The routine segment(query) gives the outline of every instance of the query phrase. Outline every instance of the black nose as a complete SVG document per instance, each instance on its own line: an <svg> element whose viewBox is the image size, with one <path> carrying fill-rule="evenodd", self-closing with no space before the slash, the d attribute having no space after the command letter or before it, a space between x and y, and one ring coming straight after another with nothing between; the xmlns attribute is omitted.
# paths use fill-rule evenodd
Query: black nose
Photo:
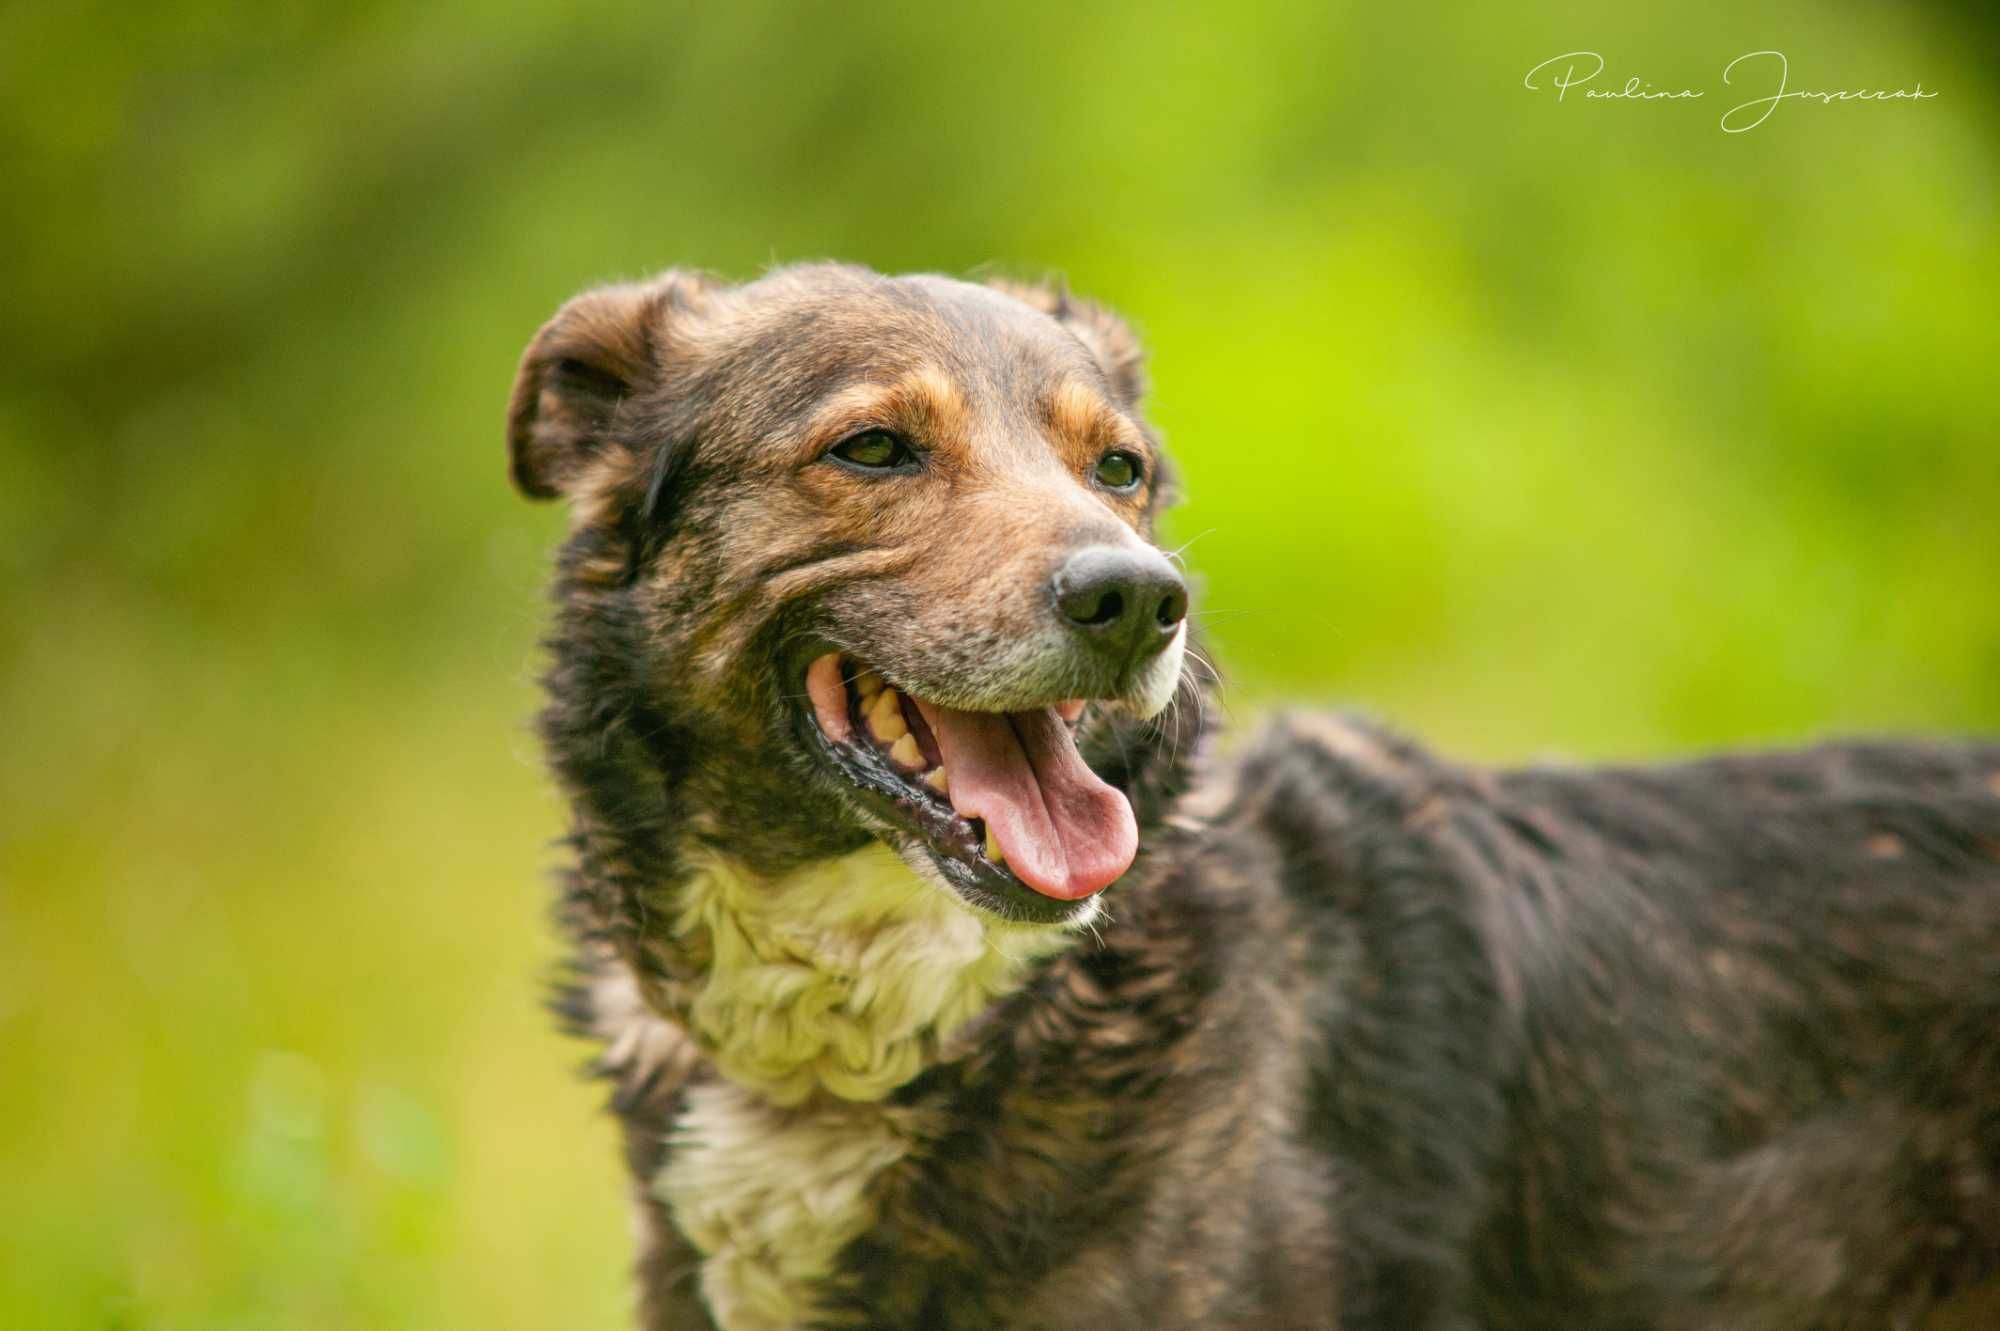
<svg viewBox="0 0 2000 1331"><path fill-rule="evenodd" d="M1181 577L1163 555L1148 546L1137 550L1101 544L1083 549L1070 556L1053 575L1052 584L1057 610L1066 624L1095 649L1122 665L1163 648L1172 638L1187 610L1187 589Z"/></svg>

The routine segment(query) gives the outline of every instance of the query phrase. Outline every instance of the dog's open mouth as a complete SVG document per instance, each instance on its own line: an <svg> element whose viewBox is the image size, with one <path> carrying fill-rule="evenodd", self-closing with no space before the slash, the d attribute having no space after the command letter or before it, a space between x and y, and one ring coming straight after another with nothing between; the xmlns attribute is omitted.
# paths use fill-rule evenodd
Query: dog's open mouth
<svg viewBox="0 0 2000 1331"><path fill-rule="evenodd" d="M941 706L896 689L871 670L829 652L810 663L806 683L815 719L839 768L857 785L888 803L901 821L925 840L942 868L978 897L1019 884L1057 903L1078 901L1103 889L1128 870L1137 850L1137 827L1127 797L1095 775L1078 752L1072 731L1085 706L1081 699L1015 712L974 712Z"/></svg>

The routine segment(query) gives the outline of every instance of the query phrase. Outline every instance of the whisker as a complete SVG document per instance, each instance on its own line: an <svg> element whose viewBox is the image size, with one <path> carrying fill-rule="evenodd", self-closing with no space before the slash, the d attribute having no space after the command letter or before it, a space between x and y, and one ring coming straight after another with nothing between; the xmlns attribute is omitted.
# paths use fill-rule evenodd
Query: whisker
<svg viewBox="0 0 2000 1331"><path fill-rule="evenodd" d="M1211 683L1219 685L1223 682L1218 667L1198 649L1189 646L1186 650L1186 655L1194 664L1207 673Z"/></svg>
<svg viewBox="0 0 2000 1331"><path fill-rule="evenodd" d="M1196 542L1220 529L1215 527L1211 527L1197 534L1173 549L1163 551L1169 559L1185 567L1184 553Z"/></svg>

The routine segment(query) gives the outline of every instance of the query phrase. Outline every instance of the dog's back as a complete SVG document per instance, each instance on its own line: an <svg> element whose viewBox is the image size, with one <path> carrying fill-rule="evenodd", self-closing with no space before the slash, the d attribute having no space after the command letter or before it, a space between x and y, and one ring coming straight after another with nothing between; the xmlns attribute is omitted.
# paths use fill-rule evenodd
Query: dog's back
<svg viewBox="0 0 2000 1331"><path fill-rule="evenodd" d="M1300 717L1245 765L1274 826L1287 828L1290 897L1319 918L1321 955L1353 958L1360 972L1338 975L1314 1123L1348 1180L1348 1300L1372 1299L1386 1326L1423 1325L1459 1306L1490 1327L1798 1328L1887 1326L2000 1265L2000 745L1850 744L1651 768L1466 773L1357 723Z"/></svg>

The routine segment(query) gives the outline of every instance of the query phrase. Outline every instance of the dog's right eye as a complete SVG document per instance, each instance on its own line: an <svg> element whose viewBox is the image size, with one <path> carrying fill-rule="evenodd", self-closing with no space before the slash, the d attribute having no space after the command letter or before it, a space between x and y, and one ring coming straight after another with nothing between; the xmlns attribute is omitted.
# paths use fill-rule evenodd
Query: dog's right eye
<svg viewBox="0 0 2000 1331"><path fill-rule="evenodd" d="M917 455L907 442L893 433L883 430L869 430L844 440L828 449L828 456L850 468L869 471L899 471L915 469Z"/></svg>

